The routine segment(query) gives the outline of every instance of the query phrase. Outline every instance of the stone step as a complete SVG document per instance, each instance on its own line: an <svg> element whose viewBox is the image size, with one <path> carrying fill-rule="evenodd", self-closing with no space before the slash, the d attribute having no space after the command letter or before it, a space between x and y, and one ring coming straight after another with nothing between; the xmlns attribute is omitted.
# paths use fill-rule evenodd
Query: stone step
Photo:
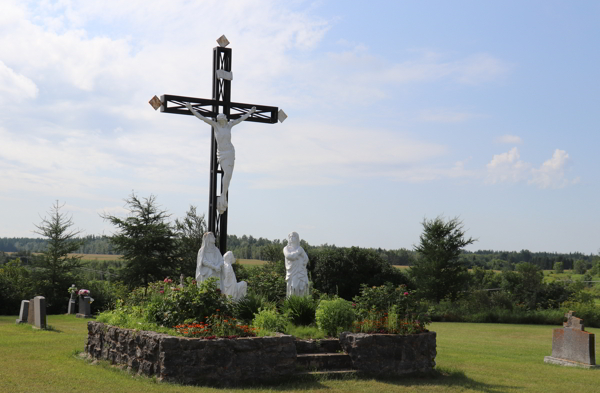
<svg viewBox="0 0 600 393"><path fill-rule="evenodd" d="M343 377L357 374L357 370L351 370L346 369L342 370L334 370L312 371L307 371L299 372L295 375L327 375L338 376Z"/></svg>
<svg viewBox="0 0 600 393"><path fill-rule="evenodd" d="M323 353L333 353L341 351L341 347L339 343L339 339L332 339L310 340L304 340L296 339L295 341L296 349L298 354Z"/></svg>
<svg viewBox="0 0 600 393"><path fill-rule="evenodd" d="M339 370L352 370L352 364L350 356L344 353L319 353L315 354L297 354L297 364L305 370L316 371Z"/></svg>

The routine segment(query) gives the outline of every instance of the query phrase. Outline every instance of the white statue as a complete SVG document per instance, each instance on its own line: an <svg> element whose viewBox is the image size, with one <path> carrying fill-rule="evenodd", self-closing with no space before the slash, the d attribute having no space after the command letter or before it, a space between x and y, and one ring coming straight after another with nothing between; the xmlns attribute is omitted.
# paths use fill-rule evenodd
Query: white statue
<svg viewBox="0 0 600 393"><path fill-rule="evenodd" d="M193 109L189 103L184 104L195 116L213 127L217 143L217 159L223 171L222 186L222 191L217 200L217 209L221 215L227 210L227 194L234 167L235 153L235 149L231 142L231 131L232 127L247 119L256 111L256 107L252 107L250 111L239 118L234 120L228 121L224 114L218 114L215 121L209 118L203 116Z"/></svg>
<svg viewBox="0 0 600 393"><path fill-rule="evenodd" d="M288 245L283 250L285 258L286 276L287 289L286 292L287 297L292 295L301 296L309 295L309 283L307 271L308 257L305 251L300 245L299 235L295 232L293 232L288 235Z"/></svg>
<svg viewBox="0 0 600 393"><path fill-rule="evenodd" d="M237 282L236 276L232 265L236 262L236 260L232 252L228 250L223 257L224 259L224 265L222 273L223 291L226 295L232 296L233 300L238 300L246 296L247 290L247 284L245 281Z"/></svg>
<svg viewBox="0 0 600 393"><path fill-rule="evenodd" d="M223 284L221 280L222 270L224 263L223 257L215 244L215 238L213 232L206 232L203 236L202 245L198 253L197 261L196 276L197 285L200 286L200 283L211 277L216 277L218 280L218 286L223 293Z"/></svg>

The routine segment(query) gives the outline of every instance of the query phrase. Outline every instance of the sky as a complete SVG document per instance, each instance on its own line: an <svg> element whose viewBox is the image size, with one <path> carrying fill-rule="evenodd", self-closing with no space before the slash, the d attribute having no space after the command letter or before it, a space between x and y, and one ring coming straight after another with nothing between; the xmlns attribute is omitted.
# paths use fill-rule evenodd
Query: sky
<svg viewBox="0 0 600 393"><path fill-rule="evenodd" d="M466 249L597 253L600 248L600 131L600 1L338 1L334 0L138 1L0 1L0 237L35 237L35 228L57 200L84 235L110 235L116 230L100 214L127 216L125 200L133 193L144 199L152 195L173 220L184 216L191 204L206 214L208 206L210 127L194 117L159 113L147 103L155 95L167 94L211 98L212 49L220 35L226 35L232 49L232 101L281 107L289 117L281 124L242 123L232 130L236 159L229 195L229 234L281 239L294 230L309 243L396 249L417 245L426 219L459 217L468 235L478 240Z"/></svg>

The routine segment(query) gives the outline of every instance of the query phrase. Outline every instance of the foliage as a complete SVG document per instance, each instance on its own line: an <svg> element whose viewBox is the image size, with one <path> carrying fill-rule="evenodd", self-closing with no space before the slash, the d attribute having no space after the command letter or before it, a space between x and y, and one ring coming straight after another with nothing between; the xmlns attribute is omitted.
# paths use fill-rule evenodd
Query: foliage
<svg viewBox="0 0 600 393"><path fill-rule="evenodd" d="M254 318L254 314L258 313L259 309L269 307L274 307L274 304L270 303L266 297L260 294L258 294L250 290L245 297L233 303L233 314L236 318L245 322L251 322Z"/></svg>
<svg viewBox="0 0 600 393"><path fill-rule="evenodd" d="M399 269L393 267L374 250L353 247L351 248L331 248L307 250L309 261L308 269L315 289L325 293L334 294L345 299L351 299L359 293L361 283L369 286L380 285L387 281L397 285L402 284L407 284L408 280Z"/></svg>
<svg viewBox="0 0 600 393"><path fill-rule="evenodd" d="M459 259L462 248L476 241L472 238L466 239L462 222L457 218L446 220L439 216L432 220L425 219L422 223L424 229L420 239L420 243L415 248L419 255L409 273L415 282L420 294L424 297L438 302L445 298L456 299L460 291L464 290L469 279L466 266Z"/></svg>
<svg viewBox="0 0 600 393"><path fill-rule="evenodd" d="M389 282L384 285L369 287L363 284L361 288L361 293L353 299L356 312L358 318L353 324L354 331L368 333L412 334L426 331L425 327L430 321L426 306L420 304L419 299L415 296L415 292L408 289L405 285L395 286Z"/></svg>
<svg viewBox="0 0 600 393"><path fill-rule="evenodd" d="M558 261L554 263L553 268L554 272L558 274L560 274L564 272L564 263L559 261Z"/></svg>
<svg viewBox="0 0 600 393"><path fill-rule="evenodd" d="M169 216L166 212L158 208L155 197L152 195L148 198L139 199L133 192L130 197L125 200L130 215L124 219L104 213L101 217L115 225L118 231L111 239L117 251L123 254L125 265L122 271L122 277L126 284L131 288L141 285L145 287L151 282L169 275L175 276L177 272L174 268L176 264L175 254L176 248L174 230L167 221Z"/></svg>
<svg viewBox="0 0 600 393"><path fill-rule="evenodd" d="M300 326L289 323L286 328L286 334L292 335L297 338L304 339L321 339L325 338L325 333L316 326Z"/></svg>
<svg viewBox="0 0 600 393"><path fill-rule="evenodd" d="M315 315L317 304L311 296L291 296L286 298L283 304L283 311L295 325L307 326L315 322Z"/></svg>
<svg viewBox="0 0 600 393"><path fill-rule="evenodd" d="M255 293L264 297L273 302L277 302L283 300L286 294L285 269L282 274L281 267L281 263L269 263L261 266L255 266L237 269L236 274L238 281L246 281L248 285Z"/></svg>
<svg viewBox="0 0 600 393"><path fill-rule="evenodd" d="M333 337L338 336L341 332L350 330L355 319L355 314L352 303L341 298L337 298L332 300L321 300L316 311L316 320L317 326L329 336Z"/></svg>
<svg viewBox="0 0 600 393"><path fill-rule="evenodd" d="M272 308L261 308L254 318L252 322L252 326L261 330L272 332L285 332L286 327L289 322L288 318L284 315L278 313L276 308Z"/></svg>
<svg viewBox="0 0 600 393"><path fill-rule="evenodd" d="M587 270L587 265L585 261L581 259L579 259L575 261L573 265L573 269L574 273L579 274L585 274Z"/></svg>
<svg viewBox="0 0 600 393"><path fill-rule="evenodd" d="M204 321L198 323L184 324L175 326L174 328L178 333L188 337L202 338L206 339L225 338L233 339L239 337L251 337L255 336L258 329L245 325L239 324L235 318L220 313L209 316L206 316Z"/></svg>
<svg viewBox="0 0 600 393"><path fill-rule="evenodd" d="M201 248L203 235L207 228L205 216L198 214L196 206L190 205L189 209L183 219L175 219L175 231L177 243L177 252L180 263L180 272L187 277L195 277L198 250Z"/></svg>
<svg viewBox="0 0 600 393"><path fill-rule="evenodd" d="M52 207L48 218L44 217L34 232L47 238L46 248L40 256L34 259L34 265L36 269L33 274L33 278L36 288L36 294L43 295L46 299L48 313L54 313L65 312L68 304L68 297L63 289L69 286L74 279L74 269L81 267L80 257L68 256L77 250L84 242L75 238L82 231L69 229L74 225L72 219L59 211L64 205L60 205L57 201Z"/></svg>
<svg viewBox="0 0 600 393"><path fill-rule="evenodd" d="M31 299L34 294L34 287L30 275L30 271L21 265L21 261L17 259L0 266L0 315L13 315L19 312L22 299Z"/></svg>

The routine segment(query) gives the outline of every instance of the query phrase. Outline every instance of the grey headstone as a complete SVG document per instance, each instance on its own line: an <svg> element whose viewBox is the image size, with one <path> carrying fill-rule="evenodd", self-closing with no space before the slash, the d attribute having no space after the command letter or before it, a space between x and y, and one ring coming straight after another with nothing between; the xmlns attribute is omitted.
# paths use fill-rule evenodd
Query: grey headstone
<svg viewBox="0 0 600 393"><path fill-rule="evenodd" d="M571 363L571 365L595 366L595 335L584 330L583 320L574 316L574 312L571 311L565 315L568 319L563 329L554 329L553 334L552 356L544 358L544 361L549 363L567 365L564 363Z"/></svg>
<svg viewBox="0 0 600 393"><path fill-rule="evenodd" d="M36 296L34 299L34 315L35 313L34 320L34 326L40 329L46 329L46 304L44 296Z"/></svg>
<svg viewBox="0 0 600 393"><path fill-rule="evenodd" d="M21 306L20 309L19 317L16 321L17 324L23 323L27 323L28 319L29 309L29 305L30 301L28 300L22 300Z"/></svg>

